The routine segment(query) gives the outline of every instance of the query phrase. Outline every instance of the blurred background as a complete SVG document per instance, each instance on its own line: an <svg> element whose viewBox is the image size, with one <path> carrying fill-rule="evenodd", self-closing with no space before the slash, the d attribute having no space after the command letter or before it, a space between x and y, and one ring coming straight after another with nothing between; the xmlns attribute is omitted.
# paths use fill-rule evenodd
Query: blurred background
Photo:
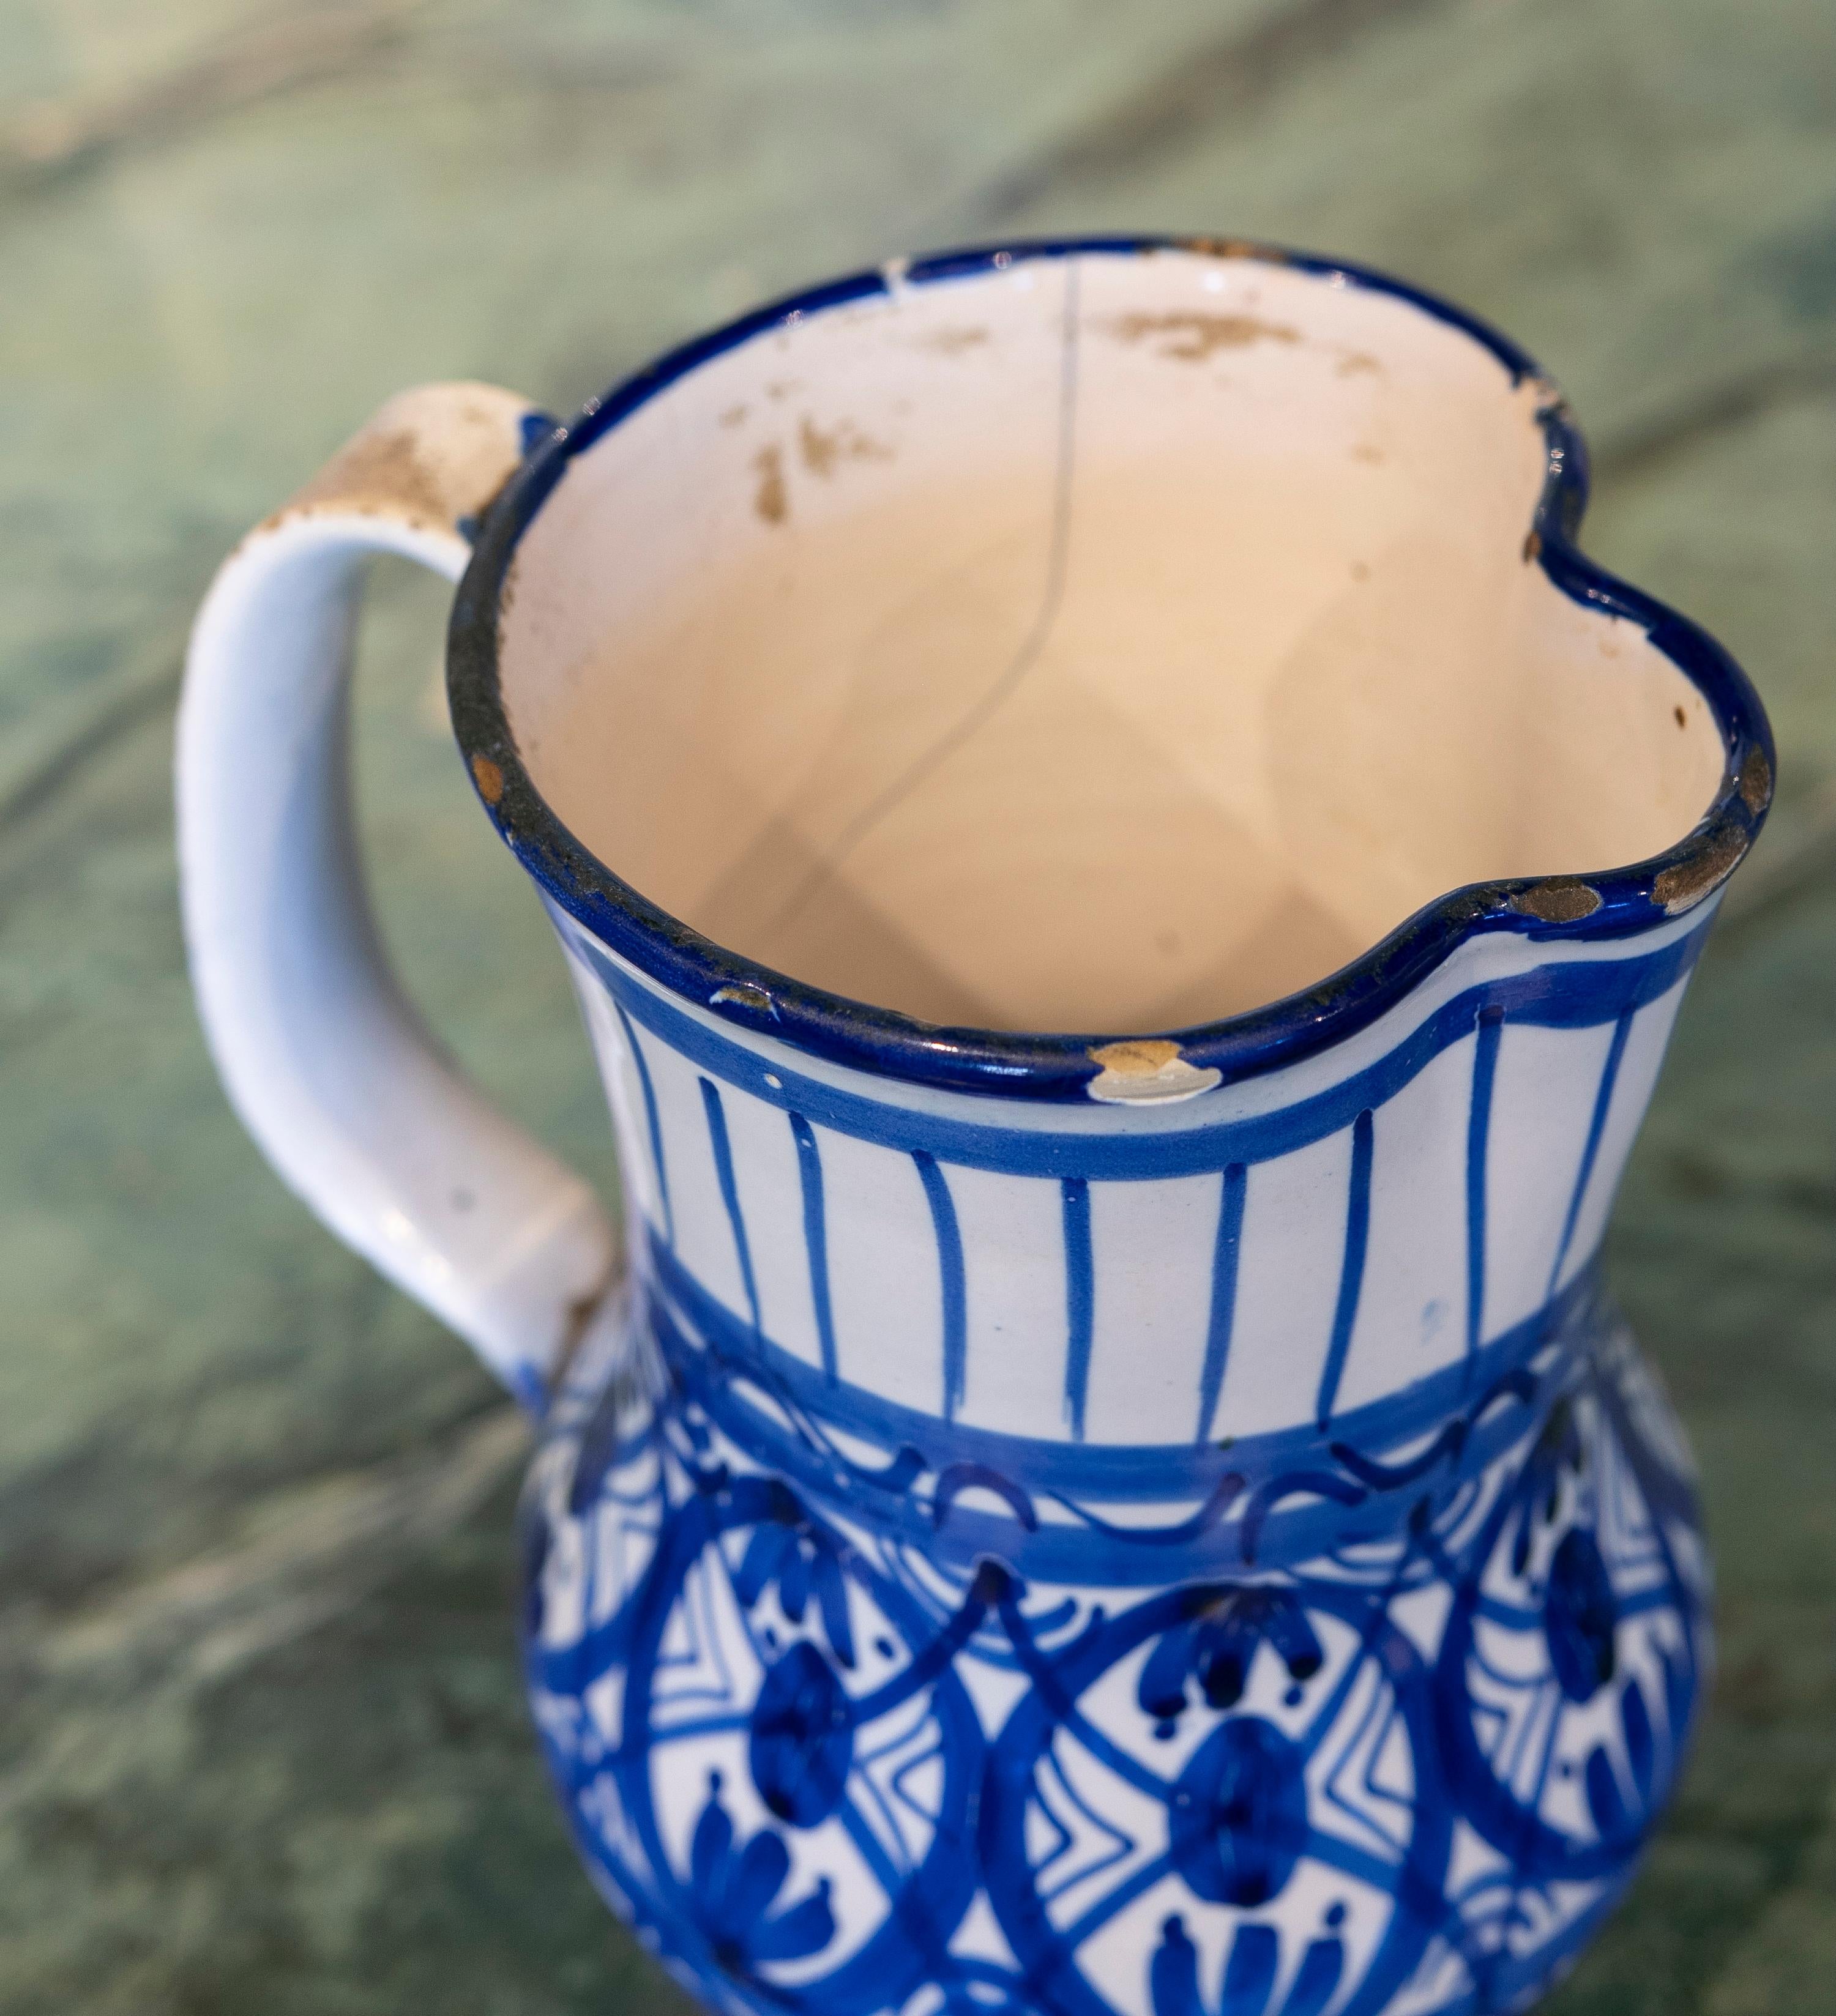
<svg viewBox="0 0 1836 2016"><path fill-rule="evenodd" d="M1836 2005L1836 16L1824 0L0 0L0 2011L166 2016L685 2011L577 1872L525 1721L509 1615L520 1421L463 1348L334 1245L268 1173L217 1092L189 1005L169 832L171 725L187 620L218 559L394 390L427 378L482 376L565 412L662 347L771 293L900 252L1007 235L1126 227L1264 236L1388 268L1472 305L1524 342L1569 389L1596 451L1592 550L1709 626L1751 669L1779 732L1781 792L1770 830L1735 886L1685 1012L1611 1237L1611 1274L1694 1435L1721 1569L1722 1677L1693 1769L1628 1906L1550 2008L1569 2016L1826 2016ZM362 800L384 919L413 989L485 1083L575 1160L613 1183L601 1101L546 925L470 798L443 722L440 585L382 571L366 619L359 721Z"/></svg>

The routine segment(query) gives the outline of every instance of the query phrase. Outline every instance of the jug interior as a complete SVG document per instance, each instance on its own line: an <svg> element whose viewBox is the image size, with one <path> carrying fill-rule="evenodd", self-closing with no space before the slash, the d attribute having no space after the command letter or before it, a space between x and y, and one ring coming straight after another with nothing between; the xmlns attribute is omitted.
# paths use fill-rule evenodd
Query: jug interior
<svg viewBox="0 0 1836 2016"><path fill-rule="evenodd" d="M523 537L504 595L500 660L510 726L536 784L564 823L615 874L718 943L807 982L943 1024L1123 1034L1189 1027L1273 1000L1326 976L1446 891L1492 877L1600 871L1661 851L1700 818L1720 779L1722 746L1701 694L1635 625L1582 607L1553 585L1526 542L1548 453L1537 410L1553 396L1464 331L1397 296L1261 259L1160 251L1032 259L815 311L716 355L658 392L577 456Z"/></svg>

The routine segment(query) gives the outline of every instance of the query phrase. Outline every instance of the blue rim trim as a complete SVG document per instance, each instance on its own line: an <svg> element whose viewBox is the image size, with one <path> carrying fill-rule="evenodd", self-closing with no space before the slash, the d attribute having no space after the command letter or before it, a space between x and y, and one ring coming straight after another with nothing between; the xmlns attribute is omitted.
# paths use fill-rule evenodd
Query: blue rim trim
<svg viewBox="0 0 1836 2016"><path fill-rule="evenodd" d="M1443 1052L1484 1025L1573 1028L1611 1024L1655 1002L1690 973L1706 940L1705 922L1664 945L1621 959L1557 960L1470 986L1439 1004L1383 1054L1329 1085L1269 1112L1194 1121L1158 1129L1003 1125L997 1110L985 1119L891 1102L810 1076L694 1017L633 980L570 923L561 934L629 1019L683 1060L768 1107L798 1113L812 1124L896 1151L1003 1175L1106 1182L1149 1180L1212 1173L1234 1161L1251 1165L1298 1151L1354 1125L1359 1111L1384 1106ZM633 1055L643 1059L644 1043L633 1039Z"/></svg>
<svg viewBox="0 0 1836 2016"><path fill-rule="evenodd" d="M929 1086L1011 1097L1080 1100L1096 1071L1093 1046L1148 1035L1172 1037L1189 1063L1236 1082L1307 1056L1353 1035L1405 996L1471 934L1510 931L1538 941L1607 941L1638 933L1701 901L1725 881L1752 844L1770 803L1776 761L1770 729L1754 688L1729 653L1688 619L1597 566L1574 544L1589 494L1586 448L1559 392L1540 412L1549 455L1545 482L1526 537L1525 553L1564 593L1589 607L1636 622L1703 695L1724 740L1724 775L1712 806L1683 841L1650 860L1597 873L1491 881L1455 890L1415 913L1359 958L1309 989L1244 1014L1185 1030L1033 1033L940 1028L807 985L718 946L646 898L588 852L542 798L519 758L501 699L497 640L500 592L518 542L575 456L693 369L759 335L846 303L890 292L887 273L878 269L840 279L769 304L668 353L540 438L485 515L450 621L449 684L455 733L476 782L480 759L495 768L503 789L486 808L518 860L552 899L595 937L662 985L745 1029L770 1035L838 1064ZM1169 251L1271 263L1392 296L1462 331L1495 356L1514 384L1544 376L1526 353L1470 313L1387 275L1348 263L1271 246L1199 237L1103 236L1015 243L942 253L911 261L899 277L907 287L971 277L1026 261L1087 254L1141 255ZM1568 914L1587 900L1582 885L1600 900L1585 917Z"/></svg>

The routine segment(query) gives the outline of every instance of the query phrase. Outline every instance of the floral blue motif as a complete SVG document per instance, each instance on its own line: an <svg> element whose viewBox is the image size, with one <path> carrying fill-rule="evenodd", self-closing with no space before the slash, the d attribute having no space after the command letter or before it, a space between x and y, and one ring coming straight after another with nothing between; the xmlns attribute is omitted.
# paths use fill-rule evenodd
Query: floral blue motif
<svg viewBox="0 0 1836 2016"><path fill-rule="evenodd" d="M813 1892L781 1908L776 1904L790 1870L790 1856L781 1835L763 1828L740 1846L730 1816L720 1801L720 1773L709 1773L708 1798L695 1828L691 1852L692 1910L715 1957L724 1970L745 1977L768 1963L799 1960L823 1949L835 1935L828 1880L820 1880Z"/></svg>
<svg viewBox="0 0 1836 2016"><path fill-rule="evenodd" d="M1280 1961L1279 1936L1271 1926L1251 1921L1239 1927L1232 1942L1216 2004L1208 2006L1200 1993L1198 1951L1186 1933L1183 1919L1176 1915L1167 1921L1149 1972L1153 2016L1278 2016L1271 2005ZM1287 1994L1279 2002L1279 2016L1318 2016L1340 1982L1344 1961L1343 1944L1329 1936L1308 1942Z"/></svg>
<svg viewBox="0 0 1836 2016"><path fill-rule="evenodd" d="M1590 1276L1498 1350L1468 1399L1427 1435L1405 1401L1304 1440L1246 1438L1185 1477L1192 1509L1160 1525L1107 1517L1114 1463L1092 1451L1086 1471L947 1426L916 1447L894 1420L830 1385L822 1409L777 1378L756 1333L658 1271L645 1357L610 1380L589 1366L556 1412L529 1499L529 1674L549 1755L583 1846L647 1938L732 2008L860 2016L922 1998L956 2016L1021 2009L1057 2016L1340 2016L1391 2004L1473 2012L1512 2005L1565 1963L1616 1895L1679 1764L1706 1651L1694 1506L1661 1399ZM1026 1571L1046 1504L1091 1552L1089 1580ZM1113 1935L1145 1913L1134 1986L1115 1979ZM959 1525L974 1537L965 1558L937 1546Z"/></svg>

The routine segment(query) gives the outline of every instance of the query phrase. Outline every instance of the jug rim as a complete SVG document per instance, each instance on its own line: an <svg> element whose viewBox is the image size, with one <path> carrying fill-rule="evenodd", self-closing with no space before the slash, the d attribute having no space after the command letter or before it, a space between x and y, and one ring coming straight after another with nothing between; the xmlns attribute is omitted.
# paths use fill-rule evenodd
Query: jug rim
<svg viewBox="0 0 1836 2016"><path fill-rule="evenodd" d="M926 255L852 274L784 296L666 352L561 423L533 416L526 456L482 516L451 613L448 686L453 729L474 787L502 837L550 900L655 983L723 1021L841 1065L941 1090L1082 1103L1112 1060L1095 1053L1144 1046L1149 1065L1177 1060L1179 1083L1192 1089L1260 1075L1349 1038L1403 999L1471 936L1501 931L1542 941L1591 942L1629 937L1696 909L1720 888L1751 847L1771 801L1776 760L1769 725L1754 686L1730 654L1696 624L1589 559L1574 543L1589 493L1587 448L1561 392L1524 351L1475 315L1423 289L1359 264L1262 242L1203 236L1121 235L1012 240ZM940 1026L813 985L721 946L646 897L590 852L545 801L518 752L502 696L498 636L503 587L520 539L573 460L647 401L702 365L761 334L875 294L999 271L1019 261L1168 252L1263 261L1389 296L1460 331L1493 355L1517 387L1528 382L1548 391L1537 415L1546 441L1545 477L1525 535L1524 554L1560 591L1593 610L1635 621L1700 693L1722 740L1723 772L1711 805L1689 832L1661 854L1609 869L1470 883L1436 897L1347 963L1308 988L1252 1010L1178 1030L1044 1032Z"/></svg>

